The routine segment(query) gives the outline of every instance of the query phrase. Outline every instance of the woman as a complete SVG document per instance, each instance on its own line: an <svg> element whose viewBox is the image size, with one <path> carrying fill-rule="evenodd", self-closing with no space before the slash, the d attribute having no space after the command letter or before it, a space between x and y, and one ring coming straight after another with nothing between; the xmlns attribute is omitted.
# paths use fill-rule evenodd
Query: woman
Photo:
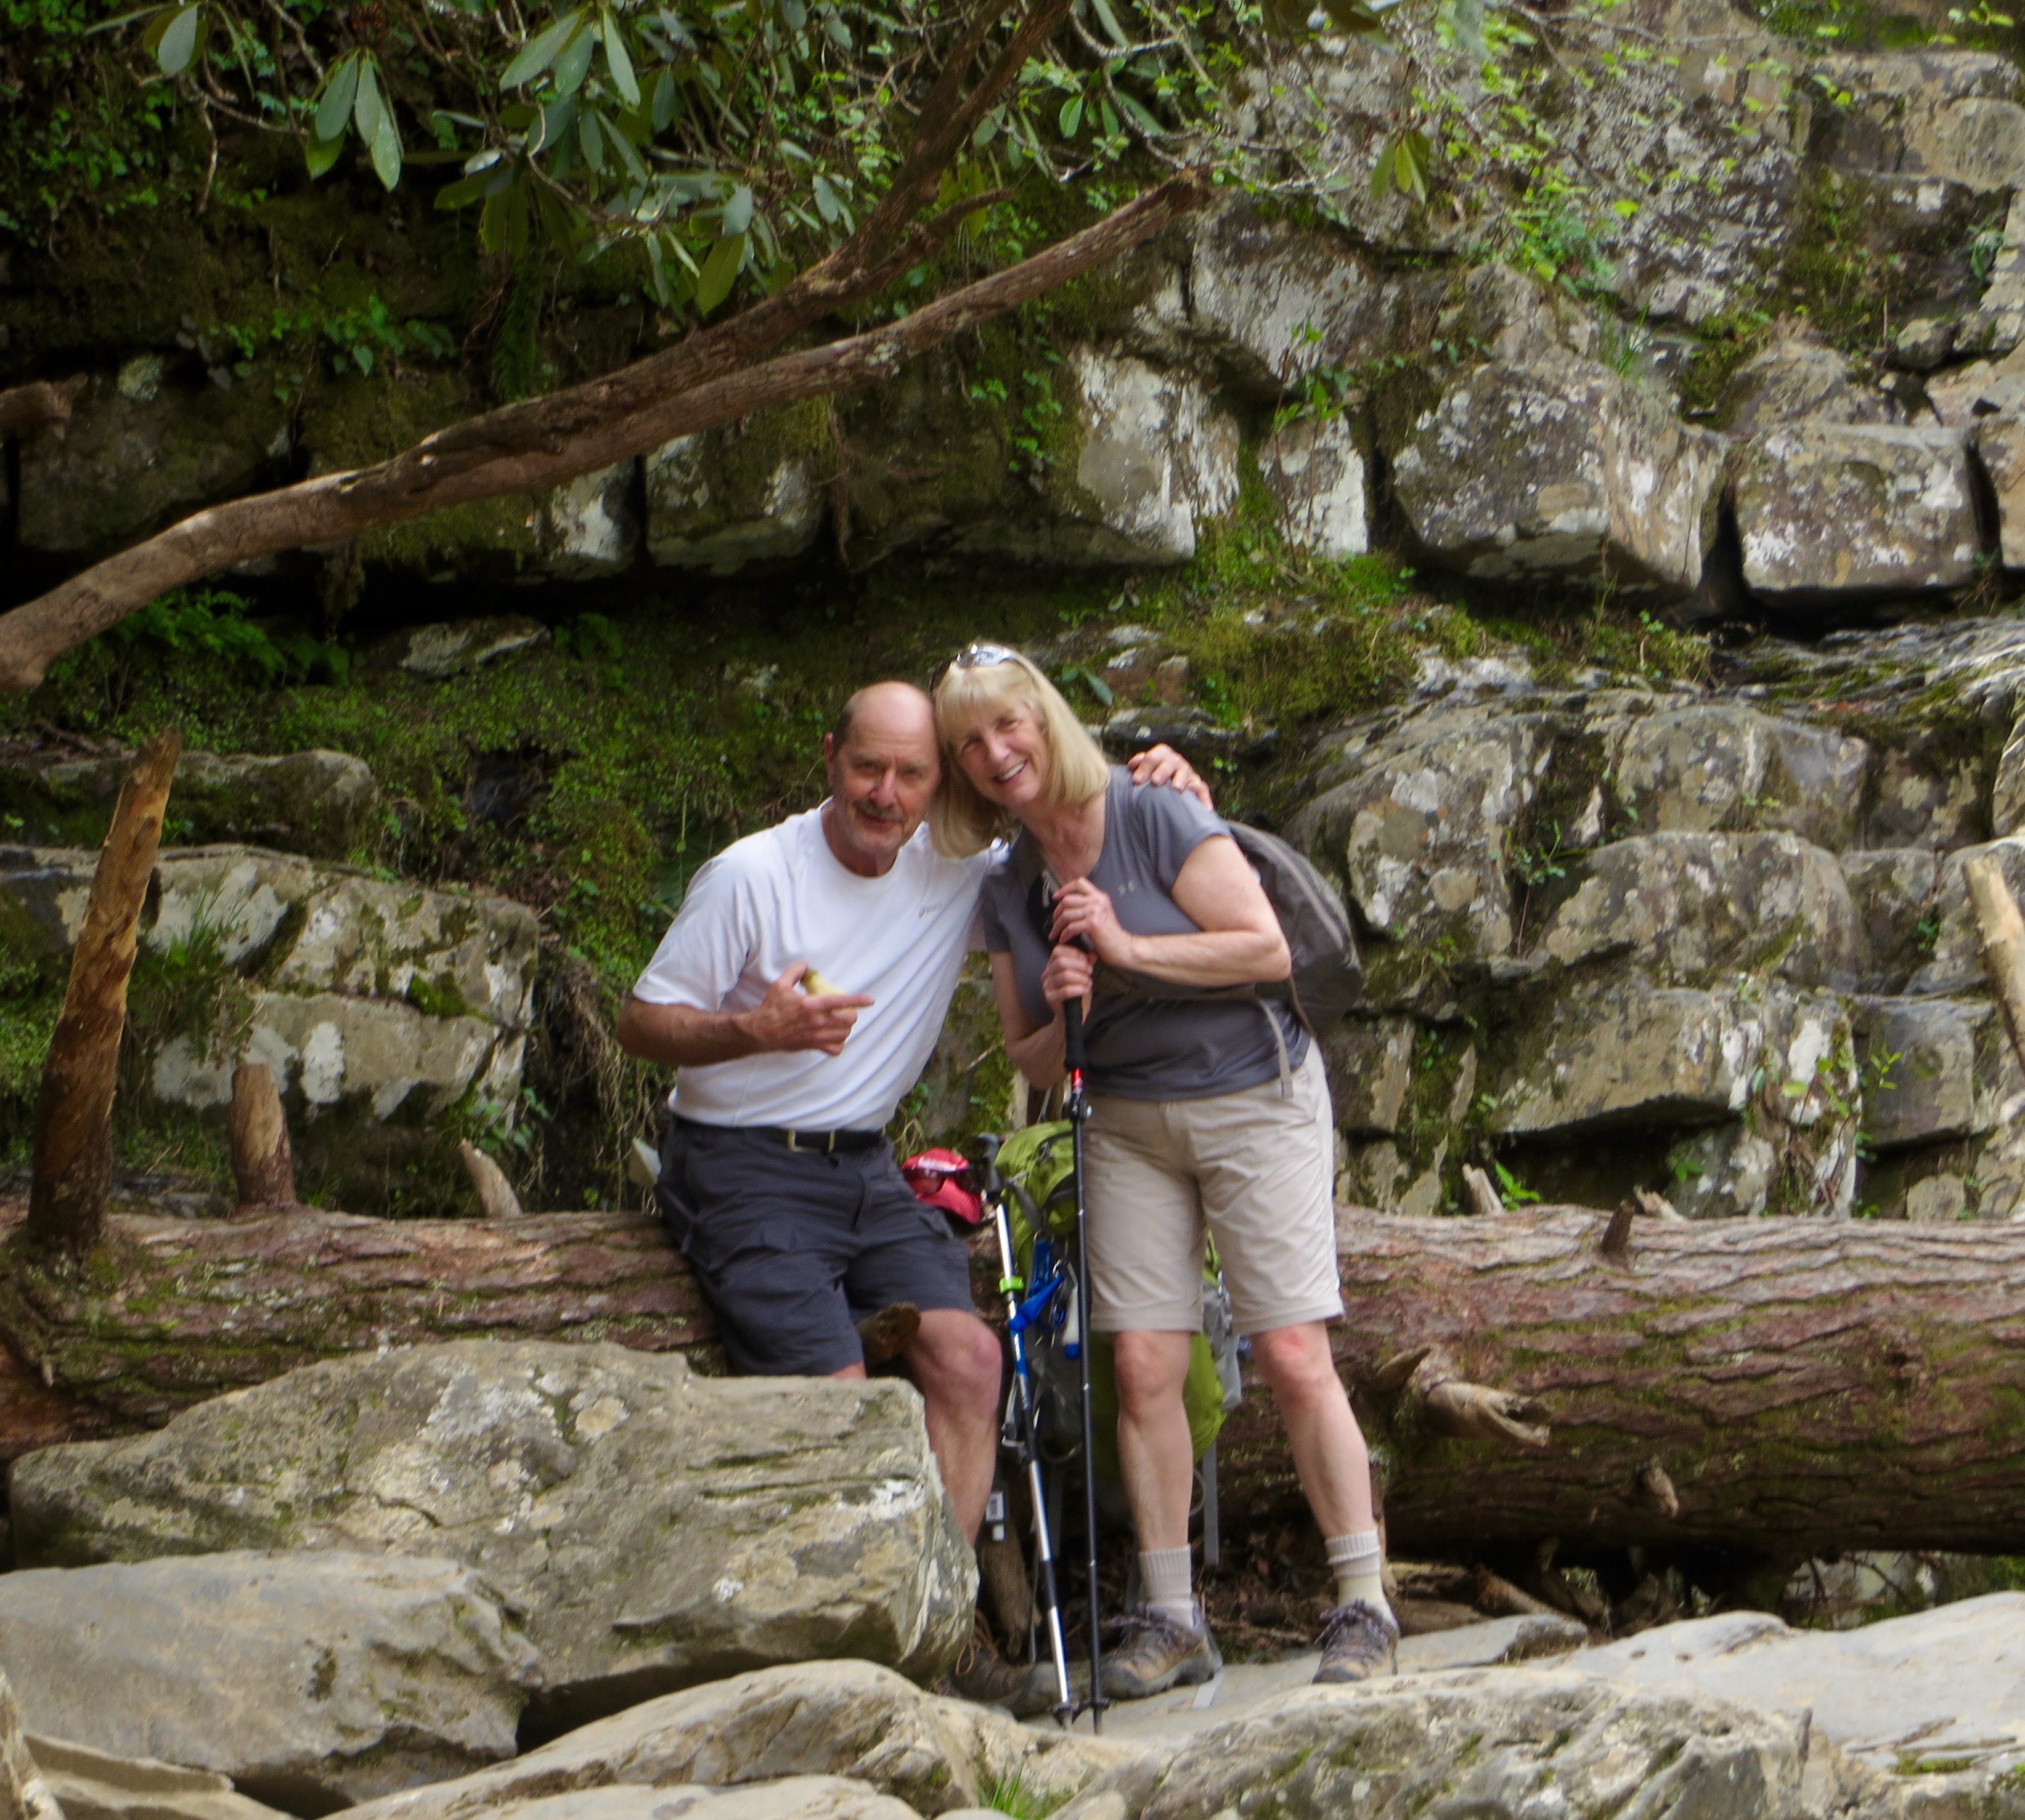
<svg viewBox="0 0 2025 1820"><path fill-rule="evenodd" d="M1044 673L1015 651L980 643L961 653L935 692L944 782L929 813L935 842L946 854L972 853L1016 829L1018 839L987 881L983 916L1009 1055L1027 1079L1052 1082L1064 1070L1064 1003L1083 1000L1092 1114L1086 1143L1093 1328L1114 1334L1120 1461L1137 1535L1147 1614L1124 1620L1104 1675L1106 1693L1129 1699L1211 1678L1222 1661L1194 1598L1188 1534L1193 1459L1182 1394L1192 1334L1200 1327L1204 1228L1215 1236L1236 1316L1285 1422L1295 1466L1336 1576L1337 1604L1323 1624L1321 1681L1361 1680L1391 1669L1398 1630L1384 1595L1365 1446L1334 1368L1324 1323L1340 1315L1332 1209L1333 1127L1321 1058L1291 1012L1256 995L1188 996L1189 991L1285 979L1290 955L1270 903L1224 824L1191 798L1137 787L1111 765Z"/></svg>

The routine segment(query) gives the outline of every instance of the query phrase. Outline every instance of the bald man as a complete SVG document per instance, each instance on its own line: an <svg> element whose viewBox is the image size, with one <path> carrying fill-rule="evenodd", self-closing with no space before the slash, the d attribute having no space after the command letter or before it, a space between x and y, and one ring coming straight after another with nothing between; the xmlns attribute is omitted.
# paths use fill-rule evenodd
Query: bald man
<svg viewBox="0 0 2025 1820"><path fill-rule="evenodd" d="M854 695L822 743L830 795L821 806L733 844L696 872L675 920L622 1011L618 1039L628 1052L679 1070L656 1194L666 1220L713 1305L731 1361L742 1372L864 1376L857 1318L900 1301L921 1310L921 1327L900 1356L924 1397L928 1436L957 1518L974 1541L994 1474L1001 1378L999 1341L974 1312L966 1249L939 1212L919 1203L902 1178L884 1130L931 1055L973 938L989 853L953 860L935 853L922 822L940 774L929 699L909 684L882 682ZM1160 747L1133 760L1135 776L1207 794L1184 760Z"/></svg>

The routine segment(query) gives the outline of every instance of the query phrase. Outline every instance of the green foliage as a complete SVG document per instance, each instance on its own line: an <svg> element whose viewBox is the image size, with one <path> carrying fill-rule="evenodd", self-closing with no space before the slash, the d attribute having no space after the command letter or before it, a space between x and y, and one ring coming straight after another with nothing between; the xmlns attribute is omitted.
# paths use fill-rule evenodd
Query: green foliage
<svg viewBox="0 0 2025 1820"><path fill-rule="evenodd" d="M1044 1820L1063 1803L1064 1796L1027 1787L1020 1769L1016 1768L998 1776L984 1796L983 1806L1011 1817L1011 1820Z"/></svg>
<svg viewBox="0 0 2025 1820"><path fill-rule="evenodd" d="M138 952L129 986L127 1040L130 1051L144 1062L152 1061L170 1042L186 1039L200 1060L218 1061L235 1055L250 1023L252 1002L248 989L225 957L231 929L215 919L215 904L199 904L189 927L164 943L144 942Z"/></svg>
<svg viewBox="0 0 2025 1820"><path fill-rule="evenodd" d="M178 589L116 624L105 637L105 645L112 653L208 659L259 684L271 685L328 676L340 680L348 670L349 657L342 649L318 641L300 630L271 629L248 619L249 601L226 590Z"/></svg>
<svg viewBox="0 0 2025 1820"><path fill-rule="evenodd" d="M415 166L455 167L433 194L438 208L472 211L481 249L523 262L538 244L587 262L624 248L665 310L705 317L737 293L763 295L850 235L885 193L943 49L969 18L955 0L910 0L888 9L856 0L757 0L752 6L717 7L704 0L608 0L545 11L382 0L367 11L332 11L318 0L182 0L85 23L82 9L9 0L43 48L104 31L116 50L105 62L113 109L151 92L197 122L207 141L203 185L208 193L219 120L235 119L292 139L310 178L320 180L355 155L388 192L410 183ZM941 207L999 191L1029 171L1103 173L1210 117L1237 57L1204 5L1171 0L1091 0L1095 24L1027 59L943 182Z"/></svg>

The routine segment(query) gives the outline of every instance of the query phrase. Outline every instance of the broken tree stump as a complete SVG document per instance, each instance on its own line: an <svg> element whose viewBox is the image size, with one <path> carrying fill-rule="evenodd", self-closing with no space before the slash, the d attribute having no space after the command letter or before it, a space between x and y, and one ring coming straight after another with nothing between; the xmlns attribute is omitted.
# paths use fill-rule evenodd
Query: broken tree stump
<svg viewBox="0 0 2025 1820"><path fill-rule="evenodd" d="M294 1180L292 1152L285 1114L270 1068L261 1063L241 1062L234 1069L228 1120L230 1155L237 1187L237 1220L292 1209L299 1205Z"/></svg>
<svg viewBox="0 0 2025 1820"><path fill-rule="evenodd" d="M2025 923L1997 860L1987 853L1973 856L1964 862L1964 874L1983 949L1986 970L2016 1055L2025 1065Z"/></svg>
<svg viewBox="0 0 2025 1820"><path fill-rule="evenodd" d="M458 1152L479 1198L483 1215L491 1220L517 1220L524 1216L521 1204L502 1169L494 1159L467 1139L459 1141Z"/></svg>
<svg viewBox="0 0 2025 1820"><path fill-rule="evenodd" d="M96 868L83 924L72 958L64 1004L50 1044L37 1102L28 1231L31 1240L79 1259L100 1241L110 1181L111 1117L130 978L137 950L138 924L159 849L163 815L181 747L181 734L171 729L144 744L122 785Z"/></svg>

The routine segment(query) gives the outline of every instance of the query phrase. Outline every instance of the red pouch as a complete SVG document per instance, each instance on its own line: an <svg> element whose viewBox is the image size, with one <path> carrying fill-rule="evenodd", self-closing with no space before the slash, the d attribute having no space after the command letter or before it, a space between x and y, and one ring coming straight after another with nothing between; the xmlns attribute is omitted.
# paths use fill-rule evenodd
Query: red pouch
<svg viewBox="0 0 2025 1820"><path fill-rule="evenodd" d="M983 1213L982 1200L965 1183L969 1168L967 1160L952 1150L938 1148L907 1158L900 1166L903 1176L917 1198L964 1224L975 1227L981 1222Z"/></svg>

